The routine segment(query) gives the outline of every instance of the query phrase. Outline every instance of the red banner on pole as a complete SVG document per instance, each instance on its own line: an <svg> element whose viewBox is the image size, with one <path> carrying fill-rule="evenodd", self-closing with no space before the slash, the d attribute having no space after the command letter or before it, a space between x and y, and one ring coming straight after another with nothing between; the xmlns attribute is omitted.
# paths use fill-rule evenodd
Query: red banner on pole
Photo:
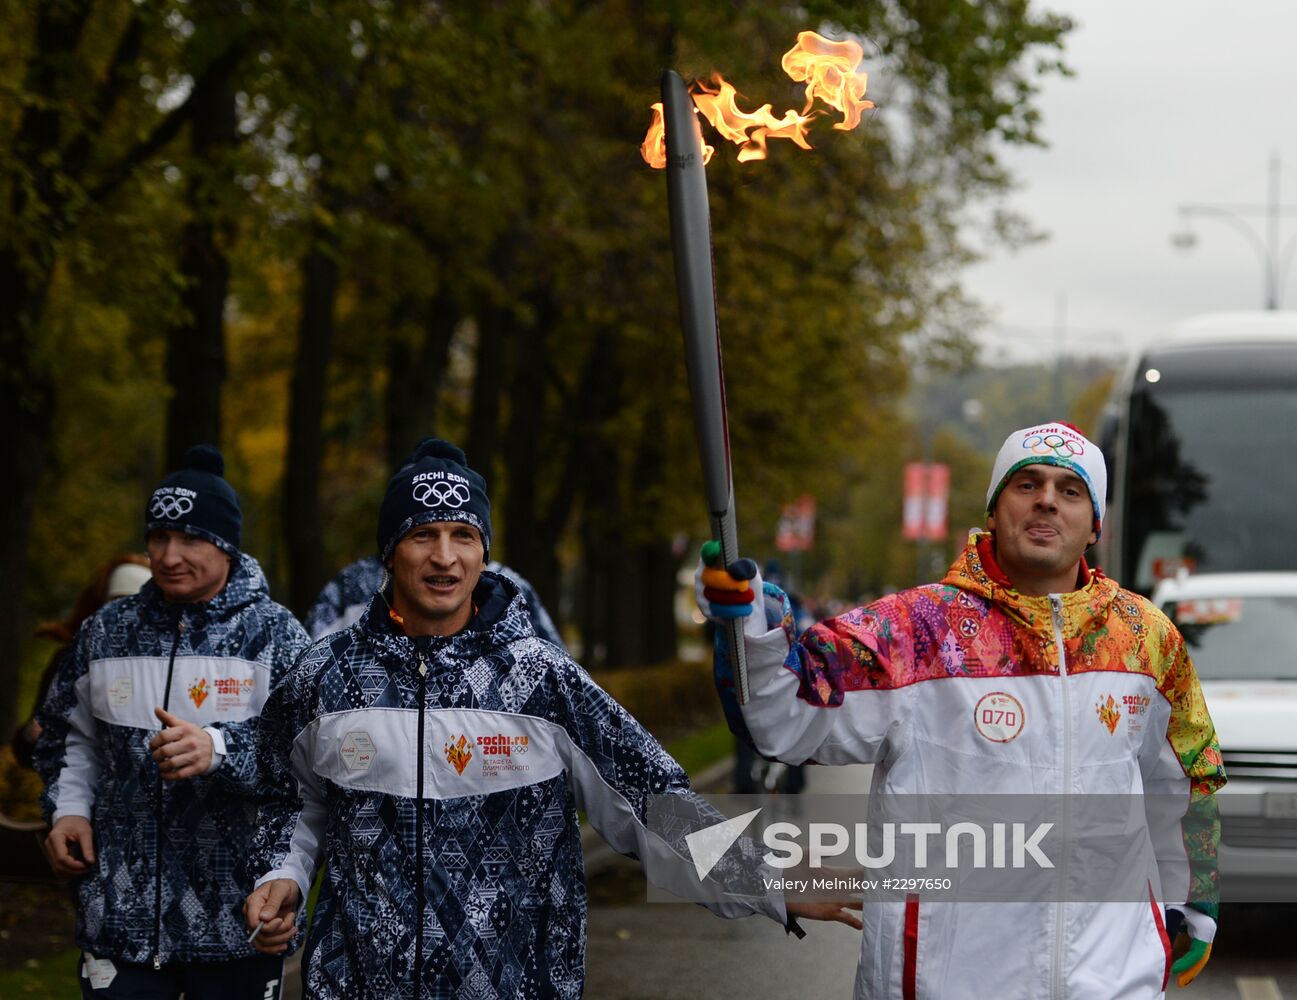
<svg viewBox="0 0 1297 1000"><path fill-rule="evenodd" d="M940 541L945 539L948 531L947 521L950 478L950 468L942 463L924 463L913 462L905 464L904 473L903 512L902 534L908 540L921 540Z"/></svg>
<svg viewBox="0 0 1297 1000"><path fill-rule="evenodd" d="M947 522L950 475L949 467L942 463L929 463L928 468L925 513L925 524L926 538L931 541L940 541L945 539L948 531Z"/></svg>
<svg viewBox="0 0 1297 1000"><path fill-rule="evenodd" d="M785 505L782 509L775 540L776 548L781 552L806 551L812 548L814 542L816 503L815 498L809 494L805 494L792 503Z"/></svg>
<svg viewBox="0 0 1297 1000"><path fill-rule="evenodd" d="M924 503L926 491L926 466L922 463L912 462L906 464L904 468L903 518L902 529L904 538L908 540L918 540L924 536Z"/></svg>

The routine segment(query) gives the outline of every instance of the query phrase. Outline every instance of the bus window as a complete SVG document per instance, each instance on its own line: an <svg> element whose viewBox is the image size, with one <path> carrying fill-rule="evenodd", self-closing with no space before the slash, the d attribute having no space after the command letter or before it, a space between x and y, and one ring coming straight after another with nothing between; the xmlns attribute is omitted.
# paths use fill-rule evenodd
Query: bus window
<svg viewBox="0 0 1297 1000"><path fill-rule="evenodd" d="M1297 463L1290 457L1297 439L1297 343L1287 345L1237 345L1149 354L1139 369L1158 373L1155 379L1137 376L1129 389L1124 455L1118 558L1122 582L1147 594L1158 580L1183 570L1203 572L1297 570Z"/></svg>

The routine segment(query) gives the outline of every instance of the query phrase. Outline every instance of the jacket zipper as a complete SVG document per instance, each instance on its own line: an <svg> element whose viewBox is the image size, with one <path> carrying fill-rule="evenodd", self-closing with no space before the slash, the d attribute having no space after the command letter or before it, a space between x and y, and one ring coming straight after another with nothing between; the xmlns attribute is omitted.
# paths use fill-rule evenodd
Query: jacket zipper
<svg viewBox="0 0 1297 1000"><path fill-rule="evenodd" d="M1059 668L1059 678L1063 712L1063 760L1062 815L1063 848L1059 874L1059 886L1056 907L1056 929L1053 956L1054 988L1053 995L1060 1000L1064 997L1063 947L1066 928L1066 896L1068 880L1068 859L1070 852L1070 803L1072 768L1072 721L1068 677L1063 634L1062 601L1061 596L1052 594L1049 597Z"/></svg>
<svg viewBox="0 0 1297 1000"><path fill-rule="evenodd" d="M159 769L156 781L155 826L155 895L154 918L154 952L152 964L155 971L160 970L162 962L160 940L161 928L162 864L162 855L165 843L164 828L164 809L163 805L164 783ZM177 650L184 630L184 622L182 616L177 619L169 661L162 706L165 711L169 711L169 699Z"/></svg>
<svg viewBox="0 0 1297 1000"><path fill-rule="evenodd" d="M413 995L417 998L422 995L422 960L424 897L424 803L425 721L425 705L427 666L424 654L419 652L419 707L417 749L418 754L417 769L416 828L416 939Z"/></svg>

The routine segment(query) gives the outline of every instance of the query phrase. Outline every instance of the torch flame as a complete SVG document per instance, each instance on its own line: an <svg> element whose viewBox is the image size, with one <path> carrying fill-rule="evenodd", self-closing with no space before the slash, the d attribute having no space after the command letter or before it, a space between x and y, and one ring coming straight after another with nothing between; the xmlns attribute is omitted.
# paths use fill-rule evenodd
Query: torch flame
<svg viewBox="0 0 1297 1000"><path fill-rule="evenodd" d="M688 88L699 111L723 137L739 146L738 161L765 159L768 138L789 139L805 150L812 148L807 138L810 123L824 111L811 111L817 99L843 114L843 121L834 124L835 129L850 130L859 124L862 112L876 106L864 98L868 75L857 70L863 58L863 47L853 41L834 42L808 30L799 33L796 45L782 56L781 66L795 82L806 82L806 104L800 113L790 109L777 119L768 103L749 113L737 107L737 90L718 73L713 73L710 82L695 79ZM640 149L642 157L654 169L666 167L665 133L661 103L652 104L653 118ZM705 164L709 161L715 149L703 143Z"/></svg>
<svg viewBox="0 0 1297 1000"><path fill-rule="evenodd" d="M653 118L640 149L643 159L656 169L664 169L667 163L663 106L662 102L655 102L651 107ZM701 144L704 165L709 162L715 149L704 141ZM695 123L701 140L701 126L695 117Z"/></svg>
<svg viewBox="0 0 1297 1000"><path fill-rule="evenodd" d="M844 115L844 121L833 124L835 129L852 130L859 124L862 112L876 106L865 98L868 75L857 69L863 59L863 48L853 40L837 42L826 39L812 31L802 31L797 38L797 44L782 57L781 66L794 81L805 81L807 102L803 112L809 111L817 98Z"/></svg>

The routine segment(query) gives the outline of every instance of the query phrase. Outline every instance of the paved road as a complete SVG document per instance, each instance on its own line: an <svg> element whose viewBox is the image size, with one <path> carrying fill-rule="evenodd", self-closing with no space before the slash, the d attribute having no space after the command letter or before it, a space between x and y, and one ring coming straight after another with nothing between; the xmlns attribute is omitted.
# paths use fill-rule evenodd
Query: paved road
<svg viewBox="0 0 1297 1000"><path fill-rule="evenodd" d="M792 997L848 1000L851 995L859 943L858 933L842 925L810 924L807 939L796 941L763 917L727 922L692 904L645 903L646 891L635 864L619 861L591 880L590 932L587 953L587 996L599 1000L705 1000L735 997L756 1000ZM1207 969L1186 992L1173 987L1167 996L1203 1000L1297 1000L1297 907L1227 907L1222 916L1222 930ZM867 768L813 769L809 792L862 790L868 787Z"/></svg>

